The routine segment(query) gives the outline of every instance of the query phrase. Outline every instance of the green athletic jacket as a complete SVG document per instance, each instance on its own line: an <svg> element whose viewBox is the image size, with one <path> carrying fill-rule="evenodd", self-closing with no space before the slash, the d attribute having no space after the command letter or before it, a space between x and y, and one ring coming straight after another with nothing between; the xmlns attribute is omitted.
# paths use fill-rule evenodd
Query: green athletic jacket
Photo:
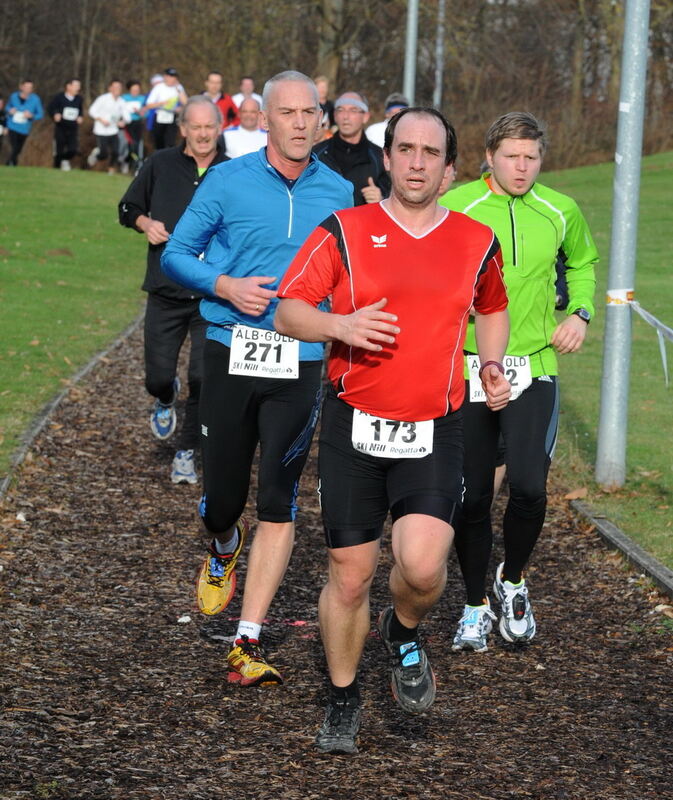
<svg viewBox="0 0 673 800"><path fill-rule="evenodd" d="M557 374L557 358L549 342L557 324L555 317L555 264L559 249L566 262L566 275L569 295L568 314L581 307L594 315L594 307L592 301L595 288L594 264L598 261L598 253L583 215L573 199L538 183L534 184L525 195L513 197L492 192L485 180L490 174L485 172L480 179L451 190L438 201L447 208L464 213L492 228L501 244L509 303L508 307L511 328L507 354L531 357L531 377ZM477 353L473 321L470 321L464 348L469 353Z"/></svg>

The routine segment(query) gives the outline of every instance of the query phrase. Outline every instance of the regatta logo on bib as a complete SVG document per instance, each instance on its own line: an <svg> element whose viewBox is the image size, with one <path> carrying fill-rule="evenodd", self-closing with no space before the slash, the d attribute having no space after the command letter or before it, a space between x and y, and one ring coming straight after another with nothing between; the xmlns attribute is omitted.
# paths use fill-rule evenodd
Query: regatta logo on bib
<svg viewBox="0 0 673 800"><path fill-rule="evenodd" d="M387 235L383 234L385 235L380 236L370 235L373 243L373 248L383 248L387 247Z"/></svg>

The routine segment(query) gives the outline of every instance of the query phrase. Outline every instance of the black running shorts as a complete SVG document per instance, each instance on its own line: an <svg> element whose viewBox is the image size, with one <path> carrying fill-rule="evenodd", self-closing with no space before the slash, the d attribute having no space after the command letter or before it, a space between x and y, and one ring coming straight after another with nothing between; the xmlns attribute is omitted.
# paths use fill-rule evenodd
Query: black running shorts
<svg viewBox="0 0 673 800"><path fill-rule="evenodd" d="M351 439L353 408L338 398L331 387L326 394L322 412L319 457L320 495L327 545L330 549L370 542L379 538L389 510L394 522L401 517L412 513L433 516L453 525L454 517L461 504L462 492L463 438L461 411L434 420L433 453L422 458L382 458L355 450Z"/></svg>

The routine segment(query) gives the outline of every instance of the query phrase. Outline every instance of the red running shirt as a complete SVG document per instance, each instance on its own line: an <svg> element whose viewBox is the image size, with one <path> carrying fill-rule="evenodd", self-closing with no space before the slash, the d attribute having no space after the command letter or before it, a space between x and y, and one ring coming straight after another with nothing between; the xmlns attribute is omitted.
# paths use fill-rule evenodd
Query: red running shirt
<svg viewBox="0 0 673 800"><path fill-rule="evenodd" d="M437 418L458 409L464 400L463 345L470 308L486 315L506 309L507 301L499 243L490 228L458 212L450 211L437 225L420 237L403 228L381 204L373 204L336 212L315 229L295 257L281 282L278 297L299 299L315 306L331 295L333 313L346 315L386 297L389 301L383 310L397 315L400 331L394 343L375 353L336 341L332 342L327 373L339 397L353 407L375 416L402 421L419 421Z"/></svg>

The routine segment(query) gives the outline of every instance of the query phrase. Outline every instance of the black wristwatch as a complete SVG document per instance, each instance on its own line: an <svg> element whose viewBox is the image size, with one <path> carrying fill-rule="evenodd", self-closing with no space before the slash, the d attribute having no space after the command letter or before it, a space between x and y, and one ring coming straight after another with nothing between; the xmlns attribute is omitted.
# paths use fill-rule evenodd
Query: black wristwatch
<svg viewBox="0 0 673 800"><path fill-rule="evenodd" d="M577 316L588 324L590 323L591 319L591 314L584 308L581 307L572 312L572 313Z"/></svg>

